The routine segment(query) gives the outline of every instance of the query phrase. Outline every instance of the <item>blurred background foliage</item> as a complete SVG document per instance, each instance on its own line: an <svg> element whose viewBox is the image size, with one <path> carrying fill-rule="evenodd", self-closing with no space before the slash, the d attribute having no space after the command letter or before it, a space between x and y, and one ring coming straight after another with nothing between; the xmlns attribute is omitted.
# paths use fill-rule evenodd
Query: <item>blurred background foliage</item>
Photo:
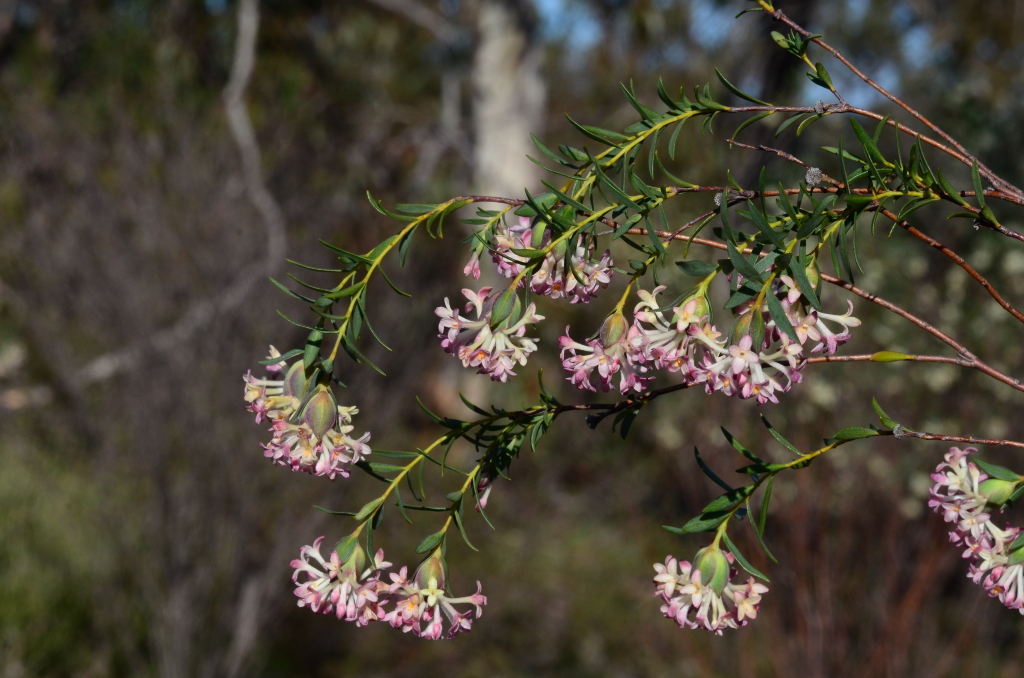
<svg viewBox="0 0 1024 678"><path fill-rule="evenodd" d="M716 430L723 424L755 450L770 449L752 404L687 391L661 399L642 412L626 441L564 416L535 453L525 453L490 499L496 532L474 522L469 529L480 554L454 543L449 554L456 593L481 579L490 603L473 633L448 643L423 642L380 625L362 630L294 607L287 562L319 533L335 539L349 528L310 507L356 507L375 491L363 477L331 483L269 466L258 450L263 434L241 409L241 376L274 343L284 351L303 339L274 309L302 313L264 280L284 273L282 260L266 261L270 228L250 200L222 103L236 42L236 0L0 0L0 677L25 676L807 676L1017 676L1024 656L1024 623L967 581L959 553L925 505L929 476L944 448L919 441L860 442L778 482L767 539L782 563L768 564L742 531L736 540L774 581L756 623L720 638L680 629L659 615L650 566L669 552L687 559L705 540L673 537L658 526L683 523L716 493L692 462L695 444L722 473L740 464ZM617 85L630 80L650 104L659 75L671 88L707 83L716 65L741 87L777 102L810 105L823 96L766 34L773 28L760 14L731 20L748 3L710 0L263 0L256 69L245 99L257 133L266 183L285 219L287 257L315 265L330 265L318 238L362 252L396 229L365 202L365 189L389 203L435 201L471 191L539 190L539 176L524 162L530 130L549 143L581 143L562 116L617 129L635 120ZM1024 0L778 0L780 8L831 40L859 65L956 136L1012 183L1024 180ZM553 354L542 357L506 388L460 370L435 341L433 307L462 288L463 228L451 224L445 242L418 241L395 282L417 293L408 301L375 287L370 312L395 353L372 352L388 378L346 365L341 400L362 408L356 424L381 446L409 448L437 435L413 403L415 394L442 413L465 416L456 389L479 401L513 405L535 398L537 366L563 400L586 400L563 383ZM948 433L1021 438L1020 395L981 376L946 365L815 366L781 405L762 409L793 442L806 447L843 426L868 424L872 395L908 426ZM1011 320L961 271L902 232L869 236L861 233L862 285L934 322L1002 370L1021 375L1024 351ZM914 215L926 231L963 254L1014 302L1024 298L1024 250L997 235L923 210ZM715 137L684 129L673 171L691 181L722 184L726 169L748 184L766 161L772 178L796 181L795 169L722 143L739 120L718 120ZM864 322L848 349L938 352L939 346L895 317L856 303ZM820 147L849 132L844 121L831 118L778 144L834 174ZM389 560L411 563L429 518L410 529L392 516L381 535ZM820 56L853 103L895 113L878 97ZM598 325L610 294L568 316L582 336ZM701 213L710 195L674 207L674 220ZM551 321L538 328L550 354L562 329ZM775 124L743 132L754 141L770 141ZM986 458L1021 468L1004 450L984 450ZM1021 230L1021 215L1003 206L1002 223ZM831 289L825 302L840 308L846 299Z"/></svg>

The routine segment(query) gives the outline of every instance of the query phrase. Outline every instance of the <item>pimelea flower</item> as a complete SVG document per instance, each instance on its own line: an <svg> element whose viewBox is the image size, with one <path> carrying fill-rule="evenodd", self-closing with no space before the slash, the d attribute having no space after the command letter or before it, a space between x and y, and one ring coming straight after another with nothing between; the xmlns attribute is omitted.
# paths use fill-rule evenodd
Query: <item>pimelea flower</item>
<svg viewBox="0 0 1024 678"><path fill-rule="evenodd" d="M974 448L959 449L953 446L931 476L934 483L928 504L948 522L953 524L950 534L951 542L965 547L963 557L969 561L968 577L1007 607L1024 613L1024 550L1010 551L1010 547L1020 534L1020 528L1008 525L1003 529L996 527L991 518L991 512L1006 501L1016 484L1012 481L989 479L975 464L968 461L968 454L978 451Z"/></svg>
<svg viewBox="0 0 1024 678"><path fill-rule="evenodd" d="M777 295L799 341L795 341L779 329L765 306L754 310L749 302L736 309L740 316L730 338L724 337L710 321L710 309L704 290L698 290L669 311L660 306L656 298L665 288L660 286L651 291L638 290L639 300L634 309L634 326L630 330L626 363L679 374L683 382L692 385L703 383L707 392L754 399L760 403L778 403L777 394L787 392L802 379L801 371L806 366L805 343L816 342L810 352L834 353L850 336L849 329L861 323L852 314L852 303L844 316L806 310L802 293L791 277L780 276L771 293ZM563 367L573 373L569 380L582 388L591 388L591 370L609 362L595 346L590 356L580 356L581 345L566 337L562 339L563 351L569 346L576 351L570 360L563 359ZM756 313L760 313L764 332L755 337L753 326ZM838 333L831 330L824 321L837 324L842 328ZM602 372L598 373L605 382L608 377Z"/></svg>
<svg viewBox="0 0 1024 678"><path fill-rule="evenodd" d="M249 372L244 376L246 409L256 414L256 422L270 421L273 435L270 443L264 446L264 455L278 464L292 469L334 479L339 475L348 478L349 472L344 465L356 463L370 454L368 432L357 438L352 437L352 417L359 412L357 408L338 406L329 388L318 384L310 394L302 362L298 360L289 367L282 361L269 365L268 372L285 374L281 380L257 379ZM279 352L271 346L270 360L281 356Z"/></svg>
<svg viewBox="0 0 1024 678"><path fill-rule="evenodd" d="M385 561L383 551L379 549L369 567L366 567L366 558L362 549L357 545L343 564L337 550L332 550L327 561L320 555L320 545L325 537L321 536L310 546L302 546L299 559L291 561L291 567L295 568L292 577L297 586L294 592L298 599L298 607L308 607L314 612L326 614L334 610L336 618L355 622L356 626L365 626L371 621L383 620L386 614L383 606L388 603L387 595L390 586L380 580L380 571L392 565ZM299 581L300 576L304 576L303 581Z"/></svg>
<svg viewBox="0 0 1024 678"><path fill-rule="evenodd" d="M520 286L528 285L533 293L548 296L553 299L567 299L572 303L588 303L601 288L607 287L612 277L614 264L609 251L605 251L598 260L593 259L593 245L578 244L569 259L571 269L566 267L566 242L556 244L544 258L539 268L528 277L520 282ZM535 249L549 246L553 240L542 224L534 224L529 217L520 217L515 225L509 226L500 220L494 227L488 244L492 251L492 259L501 275L508 278L514 278L521 274L528 261L512 251L518 249ZM481 244L476 248L464 269L464 273L480 279L479 258L485 245Z"/></svg>
<svg viewBox="0 0 1024 678"><path fill-rule="evenodd" d="M395 601L395 608L386 615L385 619L394 627L421 637L436 640L443 636L443 619L447 618L449 625L447 637L451 638L459 633L471 630L473 618L479 618L487 601L478 580L476 594L464 597L452 597L446 592L447 566L439 549L421 563L411 579L407 577L407 567L403 566L398 574L390 573L392 583L389 590ZM454 608L458 604L468 604L474 607L461 612Z"/></svg>
<svg viewBox="0 0 1024 678"><path fill-rule="evenodd" d="M655 595L660 596L664 602L660 610L666 617L674 620L680 628L703 628L720 635L725 628L737 628L756 618L762 595L768 591L767 587L750 578L743 584L731 582L739 572L733 567L734 557L714 545L698 552L693 565L687 561L679 561L671 555L667 556L664 564L655 564Z"/></svg>
<svg viewBox="0 0 1024 678"><path fill-rule="evenodd" d="M445 298L445 306L436 308L435 313L440 319L438 327L444 350L462 361L464 367L479 367L478 373L489 375L492 380L506 382L510 376L517 376L513 369L516 363L525 365L529 355L536 350L536 340L525 336L527 325L539 322L544 317L537 314L535 304L531 302L520 315L520 303L517 297L512 312L498 322L494 323L494 304L504 291L492 293L492 288L484 287L478 292L468 289L462 289L468 301L464 310L475 310L476 319L465 318L450 306L449 298Z"/></svg>
<svg viewBox="0 0 1024 678"><path fill-rule="evenodd" d="M580 389L610 391L618 374L619 392L624 395L631 392L643 392L653 379L653 375L644 375L648 371L640 351L642 344L641 332L635 325L629 326L622 314L614 314L605 321L598 338L589 340L585 345L574 341L569 334L570 327L566 326L566 334L559 339L563 367L571 375L566 379Z"/></svg>

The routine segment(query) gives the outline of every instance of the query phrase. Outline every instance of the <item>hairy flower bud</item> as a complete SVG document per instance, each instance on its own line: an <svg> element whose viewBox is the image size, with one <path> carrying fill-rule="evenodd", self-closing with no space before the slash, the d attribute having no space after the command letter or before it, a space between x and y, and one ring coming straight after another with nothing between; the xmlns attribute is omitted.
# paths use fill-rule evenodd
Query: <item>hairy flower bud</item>
<svg viewBox="0 0 1024 678"><path fill-rule="evenodd" d="M302 420L313 432L317 439L321 439L327 431L333 427L337 419L338 413L338 406L329 388L323 385L317 386L317 391L308 401L302 415Z"/></svg>
<svg viewBox="0 0 1024 678"><path fill-rule="evenodd" d="M701 571L701 580L704 585L713 590L716 594L721 595L729 581L730 565L725 555L716 544L699 550L694 560L694 567Z"/></svg>
<svg viewBox="0 0 1024 678"><path fill-rule="evenodd" d="M306 388L306 377L303 363L301 360L294 363L290 368L286 374L283 385L283 395L296 397L300 399Z"/></svg>
<svg viewBox="0 0 1024 678"><path fill-rule="evenodd" d="M416 586L421 589L429 589L433 587L443 590L445 586L447 577L447 565L439 549L437 549L426 559L419 565L413 577L413 580Z"/></svg>
<svg viewBox="0 0 1024 678"><path fill-rule="evenodd" d="M817 258L812 258L805 268L805 274L812 287L816 290L820 287L820 272L817 263Z"/></svg>
<svg viewBox="0 0 1024 678"><path fill-rule="evenodd" d="M765 335L765 325L763 315L759 309L750 308L738 317L731 333L731 342L734 344L739 344L745 335L750 335L752 340L752 347L755 352L760 351L763 347Z"/></svg>
<svg viewBox="0 0 1024 678"><path fill-rule="evenodd" d="M987 496L987 504L994 506L1003 506L1017 487L1017 482L995 478L990 478L980 483L978 490L979 494Z"/></svg>
<svg viewBox="0 0 1024 678"><path fill-rule="evenodd" d="M600 339L603 348L607 349L618 343L629 328L629 324L622 313L618 312L608 317L602 326L600 332Z"/></svg>

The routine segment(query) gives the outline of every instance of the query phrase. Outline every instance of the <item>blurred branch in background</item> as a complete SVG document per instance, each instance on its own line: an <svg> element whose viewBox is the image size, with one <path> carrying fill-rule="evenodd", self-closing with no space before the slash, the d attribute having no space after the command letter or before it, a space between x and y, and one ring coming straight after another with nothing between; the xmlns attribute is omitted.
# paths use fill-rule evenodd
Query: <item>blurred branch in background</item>
<svg viewBox="0 0 1024 678"><path fill-rule="evenodd" d="M243 99L255 66L259 19L258 0L240 0L236 44L230 78L224 90L224 105L232 135L238 147L241 158L246 193L264 222L267 250L265 259L240 270L236 280L212 299L201 301L189 307L174 325L158 332L142 342L95 358L73 374L70 381L78 390L127 370L138 368L149 350L164 352L179 350L198 332L221 314L237 308L253 290L254 285L281 266L285 255L286 227L281 208L265 184L262 174L260 149Z"/></svg>

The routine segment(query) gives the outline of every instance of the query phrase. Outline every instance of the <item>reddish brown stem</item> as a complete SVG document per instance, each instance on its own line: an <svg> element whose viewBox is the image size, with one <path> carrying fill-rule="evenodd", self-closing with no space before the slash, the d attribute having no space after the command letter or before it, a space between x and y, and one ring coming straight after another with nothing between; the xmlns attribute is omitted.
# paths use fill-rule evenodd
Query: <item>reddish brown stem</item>
<svg viewBox="0 0 1024 678"><path fill-rule="evenodd" d="M882 87L861 71L836 49L820 38L813 38L813 42L827 51L843 64L859 78L894 103L908 112L915 118L947 142L963 156L962 161L969 165L978 162L979 172L997 187L1001 187L1018 198L1018 202L1024 201L1024 192L997 175L988 168L964 148L959 142L905 102ZM777 20L785 24L805 37L809 37L811 33L795 22L778 9L770 14Z"/></svg>

